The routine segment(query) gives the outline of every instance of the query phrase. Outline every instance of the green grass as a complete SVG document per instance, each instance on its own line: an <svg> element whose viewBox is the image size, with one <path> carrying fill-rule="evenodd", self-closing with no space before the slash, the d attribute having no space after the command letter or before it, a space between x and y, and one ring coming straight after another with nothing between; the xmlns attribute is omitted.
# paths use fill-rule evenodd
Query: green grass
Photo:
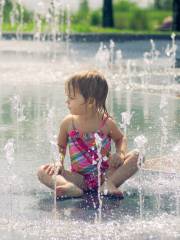
<svg viewBox="0 0 180 240"><path fill-rule="evenodd" d="M92 26L88 26L88 28L81 26L77 25L72 25L71 33L96 33L98 34L102 33L109 34L107 33L122 34L133 34L131 35L137 34L142 35L155 34L159 35L163 34L167 35L171 35L172 31L167 31L149 30L139 30L125 29L121 30L116 28L105 28ZM180 33L177 32L176 35L180 34ZM87 30L89 31L84 31Z"/></svg>
<svg viewBox="0 0 180 240"><path fill-rule="evenodd" d="M71 33L85 33L108 34L131 34L143 35L154 34L161 35L159 34L171 35L172 31L167 31L149 30L138 30L126 29L110 28L105 28L98 26L92 26L85 24L72 24L71 27ZM29 24L25 24L21 30L19 27L19 31L21 31L25 33L33 33L34 31L34 25L31 23L27 23ZM3 25L3 32L11 32L15 33L17 30L17 26L11 27L9 23L8 25L7 23ZM180 35L179 31L178 33L177 31L176 35ZM46 27L44 24L43 28L45 29Z"/></svg>
<svg viewBox="0 0 180 240"><path fill-rule="evenodd" d="M33 23L29 23L23 24L23 27L19 26L21 25L17 26L17 25L12 26L8 23L4 23L2 28L3 30L3 32L16 32L18 30L26 33L33 32L34 26L34 24Z"/></svg>
<svg viewBox="0 0 180 240"><path fill-rule="evenodd" d="M89 25L75 24L76 25L72 24L71 28L71 32L74 33L119 33L122 32L118 29L114 28L104 28L100 26L91 26Z"/></svg>

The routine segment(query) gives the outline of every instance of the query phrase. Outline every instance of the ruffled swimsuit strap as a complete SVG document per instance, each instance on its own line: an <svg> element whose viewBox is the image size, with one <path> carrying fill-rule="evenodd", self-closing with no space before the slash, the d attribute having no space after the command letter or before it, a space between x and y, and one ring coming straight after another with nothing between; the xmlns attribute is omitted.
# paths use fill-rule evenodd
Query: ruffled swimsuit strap
<svg viewBox="0 0 180 240"><path fill-rule="evenodd" d="M102 118L102 122L101 120L99 127L99 130L103 130L102 129L105 125L109 117L108 114L103 120Z"/></svg>
<svg viewBox="0 0 180 240"><path fill-rule="evenodd" d="M74 122L74 120L73 115L71 121L72 129L75 130L76 130Z"/></svg>

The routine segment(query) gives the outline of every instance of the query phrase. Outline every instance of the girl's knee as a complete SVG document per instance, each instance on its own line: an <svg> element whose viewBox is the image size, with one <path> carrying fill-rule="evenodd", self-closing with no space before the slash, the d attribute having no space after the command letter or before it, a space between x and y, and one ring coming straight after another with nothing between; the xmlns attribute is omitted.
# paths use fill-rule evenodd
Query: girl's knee
<svg viewBox="0 0 180 240"><path fill-rule="evenodd" d="M42 181L43 178L45 174L44 165L43 165L39 167L37 171L37 175L39 180Z"/></svg>
<svg viewBox="0 0 180 240"><path fill-rule="evenodd" d="M139 154L139 151L136 149L132 150L129 154L130 154L130 158L133 164L137 166Z"/></svg>

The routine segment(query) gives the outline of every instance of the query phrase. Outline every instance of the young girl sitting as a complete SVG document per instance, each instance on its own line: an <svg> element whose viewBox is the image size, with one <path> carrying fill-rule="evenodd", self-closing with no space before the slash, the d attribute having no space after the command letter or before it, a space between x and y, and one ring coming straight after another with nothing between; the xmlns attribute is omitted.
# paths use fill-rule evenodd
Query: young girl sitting
<svg viewBox="0 0 180 240"><path fill-rule="evenodd" d="M65 88L65 92L67 96L67 106L70 112L70 114L64 118L61 124L58 139L59 152L61 156L60 161L55 164L47 164L40 167L38 171L38 177L41 182L52 189L54 188L54 174L58 172L56 179L56 192L59 197L81 197L85 192L98 189L98 163L101 158L100 175L100 189L102 194L106 192L106 194L118 196L122 196L122 192L118 189L120 185L137 171L137 163L138 155L137 151L132 151L127 154L127 143L126 139L118 128L115 122L108 113L106 107L106 100L108 92L108 87L106 79L99 72L93 71L89 71L73 75L66 83ZM71 161L71 171L64 170L64 157L66 153L66 148L68 144ZM111 141L115 142L115 153L111 154ZM100 147L100 152L97 146L96 141L97 135L101 142Z"/></svg>

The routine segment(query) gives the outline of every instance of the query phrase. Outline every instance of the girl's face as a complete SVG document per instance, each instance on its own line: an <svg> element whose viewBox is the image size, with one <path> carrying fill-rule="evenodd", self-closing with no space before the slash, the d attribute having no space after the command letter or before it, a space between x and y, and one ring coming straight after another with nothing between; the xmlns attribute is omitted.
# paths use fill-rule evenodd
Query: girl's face
<svg viewBox="0 0 180 240"><path fill-rule="evenodd" d="M84 97L77 91L76 90L74 95L73 89L72 91L68 92L67 90L66 93L67 98L66 102L71 113L71 114L76 115L82 115L86 113L87 111L87 103L85 101Z"/></svg>

